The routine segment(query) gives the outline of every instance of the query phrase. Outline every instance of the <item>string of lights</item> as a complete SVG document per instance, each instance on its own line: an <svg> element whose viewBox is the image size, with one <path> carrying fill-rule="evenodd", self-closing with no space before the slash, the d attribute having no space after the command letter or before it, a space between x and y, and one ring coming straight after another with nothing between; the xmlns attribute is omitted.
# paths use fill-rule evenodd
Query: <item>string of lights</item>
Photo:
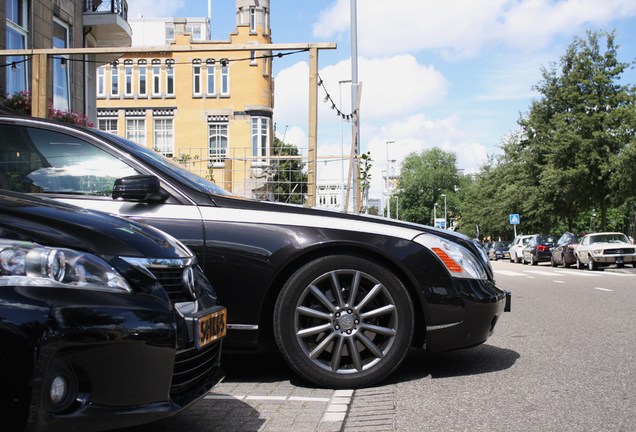
<svg viewBox="0 0 636 432"><path fill-rule="evenodd" d="M331 96L325 86L322 78L318 75L318 86L323 88L325 93L324 102L327 103L331 103L331 109L335 111L339 117L346 121L351 121L357 114L357 109L348 114L343 113L340 108L337 107Z"/></svg>
<svg viewBox="0 0 636 432"><path fill-rule="evenodd" d="M284 52L280 52L275 54L270 54L233 59L223 58L218 60L222 66L226 66L230 63L235 62L248 61L252 61L260 59L269 59L282 58L289 55L292 55L308 51L308 49L303 49L299 50L282 53ZM98 60L91 60L83 58L74 58L71 56L50 56L50 58L60 60L63 64L68 61L72 61L86 63L104 63ZM26 56L21 60L17 60L5 63L6 64L0 64L0 68L10 67L15 68L18 64L31 61L32 56ZM191 62L173 62L169 65L186 64L191 64ZM110 64L116 66L120 64L119 60L116 60Z"/></svg>

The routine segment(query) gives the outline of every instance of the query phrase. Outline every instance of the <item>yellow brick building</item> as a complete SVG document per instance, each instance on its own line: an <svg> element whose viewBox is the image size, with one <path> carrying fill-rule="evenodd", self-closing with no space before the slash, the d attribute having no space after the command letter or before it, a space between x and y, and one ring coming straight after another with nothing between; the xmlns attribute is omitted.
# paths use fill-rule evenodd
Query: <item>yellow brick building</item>
<svg viewBox="0 0 636 432"><path fill-rule="evenodd" d="M218 51L215 47L230 45L271 44L269 0L236 0L236 30L230 36L230 41L209 41L209 22L206 18L129 19L133 34L133 47L140 46L140 53L122 57L114 63L100 67L97 72L97 127L130 139L186 164L188 168L235 194L250 197L262 197L269 175L268 164L273 138L273 85L271 51ZM155 53L143 54L143 46L165 46L170 47L191 46L193 51L167 53L163 55Z"/></svg>

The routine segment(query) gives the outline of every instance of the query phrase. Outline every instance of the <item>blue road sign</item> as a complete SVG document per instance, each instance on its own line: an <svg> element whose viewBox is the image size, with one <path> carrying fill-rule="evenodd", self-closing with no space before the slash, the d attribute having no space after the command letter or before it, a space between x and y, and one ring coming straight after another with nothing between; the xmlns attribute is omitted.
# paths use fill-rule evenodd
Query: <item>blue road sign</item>
<svg viewBox="0 0 636 432"><path fill-rule="evenodd" d="M516 225L520 223L520 219L519 214L510 214L509 217L510 224Z"/></svg>

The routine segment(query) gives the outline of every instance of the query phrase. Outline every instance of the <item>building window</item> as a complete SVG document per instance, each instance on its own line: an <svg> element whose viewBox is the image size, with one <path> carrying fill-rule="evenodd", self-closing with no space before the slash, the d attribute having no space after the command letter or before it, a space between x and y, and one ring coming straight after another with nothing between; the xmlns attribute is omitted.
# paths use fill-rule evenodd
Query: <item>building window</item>
<svg viewBox="0 0 636 432"><path fill-rule="evenodd" d="M175 72L174 63L175 63L173 59L166 59L166 96L174 96L174 79Z"/></svg>
<svg viewBox="0 0 636 432"><path fill-rule="evenodd" d="M126 138L131 140L142 146L146 146L146 141L145 118L127 118L126 121Z"/></svg>
<svg viewBox="0 0 636 432"><path fill-rule="evenodd" d="M256 31L256 11L255 7L250 7L249 10L249 23L250 33L255 33Z"/></svg>
<svg viewBox="0 0 636 432"><path fill-rule="evenodd" d="M253 116L251 120L251 126L252 132L251 136L253 164L257 165L261 165L267 162L269 147L269 125L270 119L266 117Z"/></svg>
<svg viewBox="0 0 636 432"><path fill-rule="evenodd" d="M117 118L99 118L98 121L98 129L99 129L106 132L117 135L118 131L118 122Z"/></svg>
<svg viewBox="0 0 636 432"><path fill-rule="evenodd" d="M186 24L186 32L190 34L192 40L203 40L203 37L201 29L201 24Z"/></svg>
<svg viewBox="0 0 636 432"><path fill-rule="evenodd" d="M206 59L206 95L210 96L214 96L216 93L215 65L215 59Z"/></svg>
<svg viewBox="0 0 636 432"><path fill-rule="evenodd" d="M159 59L152 59L152 96L157 97L161 96L161 64Z"/></svg>
<svg viewBox="0 0 636 432"><path fill-rule="evenodd" d="M69 56L55 55L52 60L53 78L53 107L58 110L66 111L70 109L70 73L69 75L70 66L67 65ZM54 18L53 23L53 48L69 48L69 26Z"/></svg>
<svg viewBox="0 0 636 432"><path fill-rule="evenodd" d="M172 118L154 118L154 150L169 158L174 157L174 143L173 120Z"/></svg>
<svg viewBox="0 0 636 432"><path fill-rule="evenodd" d="M267 8L263 8L263 22L264 20L263 27L263 33L265 34L269 34L270 32L269 28L270 24L269 10Z"/></svg>
<svg viewBox="0 0 636 432"><path fill-rule="evenodd" d="M124 76L125 80L124 85L124 95L128 97L133 96L133 61L129 59L124 61Z"/></svg>
<svg viewBox="0 0 636 432"><path fill-rule="evenodd" d="M138 94L143 97L147 96L147 60L138 60Z"/></svg>
<svg viewBox="0 0 636 432"><path fill-rule="evenodd" d="M6 9L6 49L25 49L28 33L28 18L27 1L17 0L7 0ZM12 66L6 68L6 91L9 95L18 91L23 91L28 89L27 70L24 56L11 56L6 58L6 64Z"/></svg>
<svg viewBox="0 0 636 432"><path fill-rule="evenodd" d="M201 83L201 77L202 79L201 70L201 59L194 59L192 69L193 67L193 96L202 96Z"/></svg>
<svg viewBox="0 0 636 432"><path fill-rule="evenodd" d="M166 45L167 44L169 44L175 40L175 28L173 23L166 23L165 32Z"/></svg>
<svg viewBox="0 0 636 432"><path fill-rule="evenodd" d="M105 66L101 66L97 68L97 96L100 97L104 97L106 96L105 79Z"/></svg>
<svg viewBox="0 0 636 432"><path fill-rule="evenodd" d="M223 166L227 156L228 140L228 122L208 122L209 132L209 166Z"/></svg>
<svg viewBox="0 0 636 432"><path fill-rule="evenodd" d="M229 96L230 92L230 87L229 66L229 62L226 60L221 62L221 96Z"/></svg>
<svg viewBox="0 0 636 432"><path fill-rule="evenodd" d="M253 66L257 65L256 56L256 52L253 50L251 50L250 53L250 65Z"/></svg>
<svg viewBox="0 0 636 432"><path fill-rule="evenodd" d="M119 78L118 61L114 61L111 65L110 69L111 91L111 97L118 97L119 95Z"/></svg>

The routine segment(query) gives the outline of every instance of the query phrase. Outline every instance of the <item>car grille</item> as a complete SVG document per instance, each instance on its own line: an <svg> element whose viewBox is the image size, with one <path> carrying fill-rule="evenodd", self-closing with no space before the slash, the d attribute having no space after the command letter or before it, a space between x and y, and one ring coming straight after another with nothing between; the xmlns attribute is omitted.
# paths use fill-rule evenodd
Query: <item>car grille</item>
<svg viewBox="0 0 636 432"><path fill-rule="evenodd" d="M221 343L214 343L199 351L194 347L179 351L176 356L170 391L171 398L179 403L196 397L201 389L210 378L210 376L216 368L214 366L219 364L221 347Z"/></svg>
<svg viewBox="0 0 636 432"><path fill-rule="evenodd" d="M604 250L604 254L608 255L612 255L619 254L619 255L626 254L633 254L635 250L634 248L618 248L614 249L606 249Z"/></svg>
<svg viewBox="0 0 636 432"><path fill-rule="evenodd" d="M163 286L165 289L172 303L187 301L193 300L193 295L187 288L184 283L184 269L175 267L171 268L154 268L148 268L152 273Z"/></svg>

